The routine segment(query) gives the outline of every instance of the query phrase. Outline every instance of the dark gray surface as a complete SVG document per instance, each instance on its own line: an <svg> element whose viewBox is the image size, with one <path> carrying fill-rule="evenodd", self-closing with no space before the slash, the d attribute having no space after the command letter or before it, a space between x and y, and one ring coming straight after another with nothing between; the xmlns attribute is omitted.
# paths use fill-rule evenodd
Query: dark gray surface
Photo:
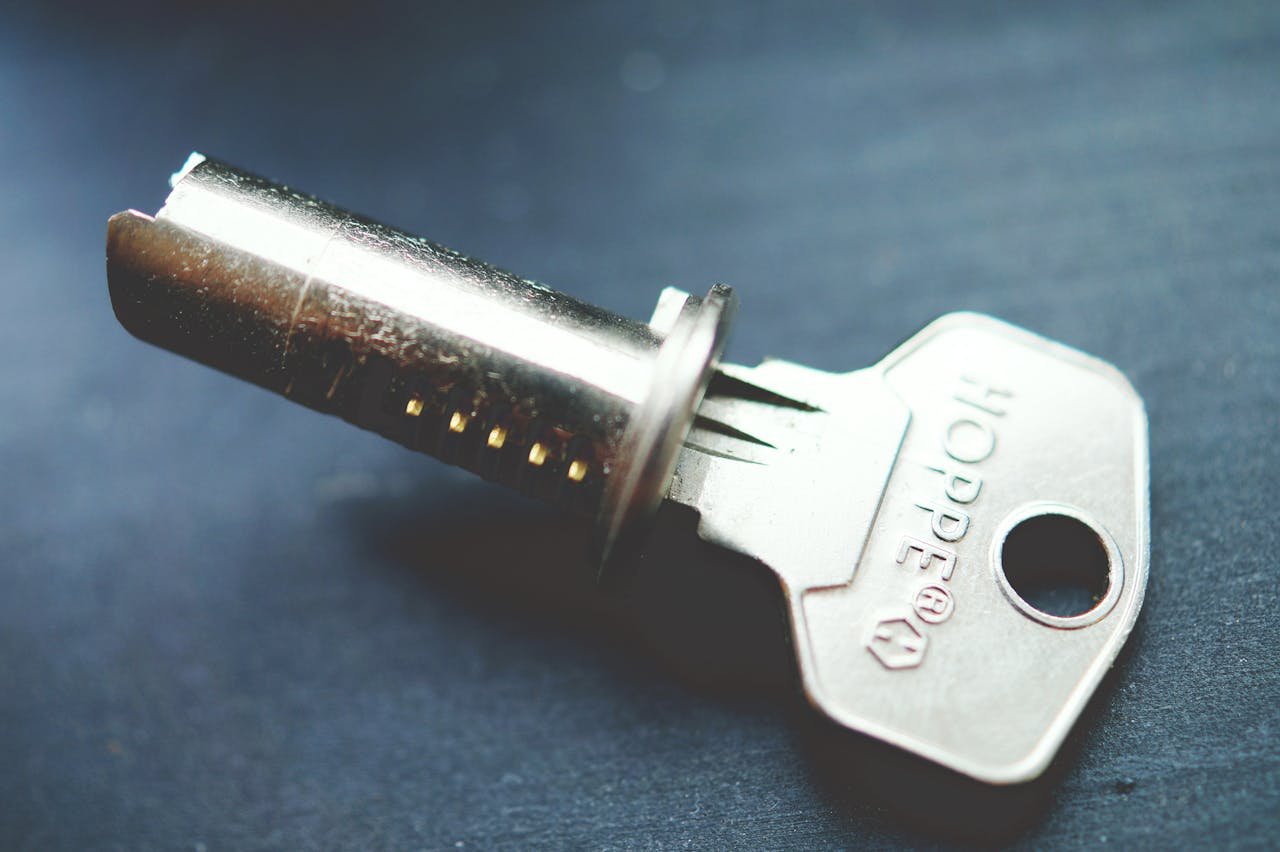
<svg viewBox="0 0 1280 852"><path fill-rule="evenodd" d="M717 3L674 3L647 11L588 5L542 9L288 7L232 1L189 16L164 4L47 5L0 13L0 251L6 317L0 420L0 847L13 848L859 847L982 840L1044 846L1272 846L1280 828L1280 704L1276 486L1280 468L1280 18L1269 5L915 7L833 13L821 5L755 11ZM988 311L1115 362L1145 396L1151 420L1153 571L1139 630L1047 779L1026 789L990 793L823 725L796 696L767 579L739 564L678 574L660 554L632 595L612 602L594 594L574 561L582 531L431 461L130 340L113 322L101 259L106 216L127 206L155 210L170 172L196 147L636 317L645 316L660 285L735 284L745 303L730 354L750 363L767 353L837 370L867 365L936 314L959 308ZM690 576L689 597L661 605Z"/></svg>

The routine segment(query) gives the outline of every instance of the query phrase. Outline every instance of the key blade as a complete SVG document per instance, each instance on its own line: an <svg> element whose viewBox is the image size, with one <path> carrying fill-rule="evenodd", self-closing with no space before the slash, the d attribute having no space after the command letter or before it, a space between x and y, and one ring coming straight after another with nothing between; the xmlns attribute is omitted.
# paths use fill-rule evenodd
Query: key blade
<svg viewBox="0 0 1280 852"><path fill-rule="evenodd" d="M680 458L668 498L699 511L699 535L709 541L758 559L776 571L787 593L799 595L804 589L848 582L856 555L868 535L909 418L909 411L877 375L868 370L849 375L833 374L782 361L767 361L753 368L725 364L720 369L766 393L707 395L701 411L753 438L743 440L695 421ZM796 401L781 404L769 395Z"/></svg>

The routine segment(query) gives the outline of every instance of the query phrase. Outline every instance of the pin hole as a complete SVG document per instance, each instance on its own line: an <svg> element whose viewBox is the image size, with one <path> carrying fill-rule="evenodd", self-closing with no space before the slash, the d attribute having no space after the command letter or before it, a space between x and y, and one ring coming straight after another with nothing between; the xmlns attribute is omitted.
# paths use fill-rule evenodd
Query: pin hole
<svg viewBox="0 0 1280 852"><path fill-rule="evenodd" d="M1013 527L1006 536L1001 549L1001 569L1010 586L1025 603L1044 614L1059 617L1071 617L1081 615L1093 609L1107 594L1110 582L1110 567L1107 551L1097 532L1083 521L1067 515L1047 513L1026 518Z"/></svg>

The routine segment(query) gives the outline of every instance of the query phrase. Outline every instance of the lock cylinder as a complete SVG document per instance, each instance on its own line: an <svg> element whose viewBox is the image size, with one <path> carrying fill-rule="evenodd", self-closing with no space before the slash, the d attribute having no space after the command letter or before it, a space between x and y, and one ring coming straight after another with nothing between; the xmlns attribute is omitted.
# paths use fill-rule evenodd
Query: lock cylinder
<svg viewBox="0 0 1280 852"><path fill-rule="evenodd" d="M155 217L131 209L111 217L106 246L111 301L119 321L134 335L510 487L597 520L602 559L624 533L652 513L666 492L678 453L722 351L735 304L731 289L719 284L702 300L673 289L664 291L650 324L627 319L424 240L346 211L195 153L171 180L172 193Z"/></svg>

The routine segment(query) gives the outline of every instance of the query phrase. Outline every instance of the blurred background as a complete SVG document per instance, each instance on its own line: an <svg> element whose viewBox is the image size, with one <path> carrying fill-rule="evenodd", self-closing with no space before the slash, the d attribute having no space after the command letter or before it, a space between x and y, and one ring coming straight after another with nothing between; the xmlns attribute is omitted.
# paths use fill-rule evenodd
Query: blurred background
<svg viewBox="0 0 1280 852"><path fill-rule="evenodd" d="M744 4L698 0L652 4L229 2L206 4L122 2L9 4L0 16L0 276L7 316L0 348L0 847L17 849L869 847L982 840L1031 846L1267 845L1280 821L1276 485L1280 456L1280 15L1272 3ZM985 310L1116 363L1144 395L1151 420L1153 569L1141 626L1044 784L967 806L987 795L855 736L829 732L799 698L771 580L748 565L654 558L650 579L619 599L597 594L579 563L583 530L457 471L132 340L114 322L102 259L106 217L129 206L154 213L167 193L166 178L195 148L636 318L646 318L660 287L732 283L743 302L729 357L749 364L768 354L838 371L868 365L940 312Z"/></svg>

